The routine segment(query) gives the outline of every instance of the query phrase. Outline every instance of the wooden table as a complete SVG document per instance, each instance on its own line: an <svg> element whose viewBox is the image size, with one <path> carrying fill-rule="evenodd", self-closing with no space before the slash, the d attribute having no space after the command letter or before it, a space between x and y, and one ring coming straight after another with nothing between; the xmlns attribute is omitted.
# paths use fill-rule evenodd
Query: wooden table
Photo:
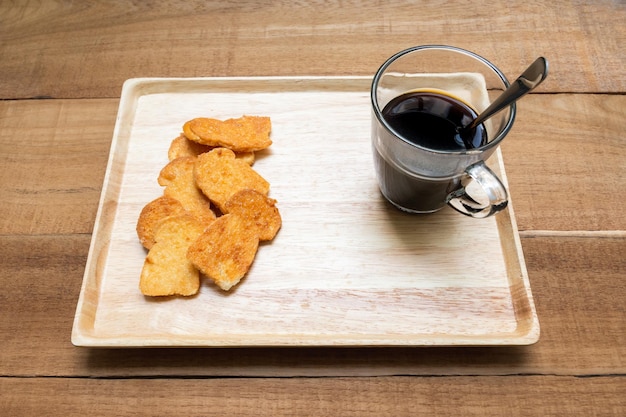
<svg viewBox="0 0 626 417"><path fill-rule="evenodd" d="M626 409L626 218L623 212L626 177L626 52L626 5L620 1L495 2L296 2L284 1L208 2L198 1L134 2L5 1L0 4L0 159L0 411L6 416L35 415L334 415L379 416L417 415L624 416ZM475 51L497 63L512 78L539 54L549 58L552 72L545 84L519 103L516 126L502 147L520 235L541 327L539 343L522 347L341 348L93 349L72 346L70 335L107 162L122 83L132 77L371 75L388 56L405 47L431 43L450 44Z"/></svg>

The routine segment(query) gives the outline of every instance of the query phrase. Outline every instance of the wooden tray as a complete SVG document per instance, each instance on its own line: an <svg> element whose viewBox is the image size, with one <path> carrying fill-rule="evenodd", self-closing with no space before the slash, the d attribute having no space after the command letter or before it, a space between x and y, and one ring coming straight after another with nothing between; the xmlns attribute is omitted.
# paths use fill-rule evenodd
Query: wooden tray
<svg viewBox="0 0 626 417"><path fill-rule="evenodd" d="M532 344L539 339L539 327L511 205L492 219L470 219L447 208L433 215L418 216L403 214L386 203L377 188L370 149L370 77L241 78L131 79L124 84L106 175L72 333L72 343L79 346L339 346L514 345ZM136 221L142 206L163 193L155 178L167 162L167 149L188 119L201 116L220 118L238 117L244 114L271 116L273 146L258 155L254 168L271 183L270 196L277 199L284 225L272 243L262 244L251 270L235 290L225 294L205 279L198 295L191 298L150 299L138 292L139 276L146 253L135 235ZM506 182L499 153L489 163Z"/></svg>

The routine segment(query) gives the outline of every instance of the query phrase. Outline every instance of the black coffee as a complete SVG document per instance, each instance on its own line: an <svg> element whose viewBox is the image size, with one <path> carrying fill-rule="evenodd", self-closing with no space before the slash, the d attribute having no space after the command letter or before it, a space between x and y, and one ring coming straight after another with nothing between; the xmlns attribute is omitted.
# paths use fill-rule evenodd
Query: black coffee
<svg viewBox="0 0 626 417"><path fill-rule="evenodd" d="M470 123L477 116L474 110L460 101L448 96L428 91L417 91L403 94L390 101L382 111L382 115L397 134L409 141L423 147L439 151L461 151L485 145L487 139L486 133L482 125L471 131L464 131L460 128ZM436 181L420 179L403 173L387 162L375 149L374 160L381 190L386 198L402 209L414 212L430 212L438 210L446 204L446 197L459 186L459 178Z"/></svg>
<svg viewBox="0 0 626 417"><path fill-rule="evenodd" d="M397 134L409 141L426 148L442 151L457 151L480 147L486 143L487 137L483 125L469 131L461 130L478 116L474 110L462 102L449 96L429 91L415 91L400 95L389 102L382 111L383 117Z"/></svg>

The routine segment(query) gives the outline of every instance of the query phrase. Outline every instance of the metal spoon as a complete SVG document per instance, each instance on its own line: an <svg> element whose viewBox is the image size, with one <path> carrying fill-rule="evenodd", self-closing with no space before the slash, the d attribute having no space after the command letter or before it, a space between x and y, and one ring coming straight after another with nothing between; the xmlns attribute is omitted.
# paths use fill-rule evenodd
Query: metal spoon
<svg viewBox="0 0 626 417"><path fill-rule="evenodd" d="M548 75L548 61L543 57L539 57L495 100L491 104L488 108L484 110L481 114L468 125L459 130L464 131L473 129L484 121L537 87Z"/></svg>

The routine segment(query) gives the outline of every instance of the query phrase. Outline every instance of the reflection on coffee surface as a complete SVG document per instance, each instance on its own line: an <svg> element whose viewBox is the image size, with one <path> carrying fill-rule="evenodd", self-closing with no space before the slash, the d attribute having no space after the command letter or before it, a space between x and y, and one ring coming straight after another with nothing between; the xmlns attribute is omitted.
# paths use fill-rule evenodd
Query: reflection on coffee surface
<svg viewBox="0 0 626 417"><path fill-rule="evenodd" d="M382 112L383 117L398 135L415 144L426 148L441 151L460 151L480 147L486 143L487 137L484 127L480 125L476 128L466 132L461 128L467 125L477 117L476 112L466 104L454 97L431 90L418 90L403 94L391 100L384 108Z"/></svg>

